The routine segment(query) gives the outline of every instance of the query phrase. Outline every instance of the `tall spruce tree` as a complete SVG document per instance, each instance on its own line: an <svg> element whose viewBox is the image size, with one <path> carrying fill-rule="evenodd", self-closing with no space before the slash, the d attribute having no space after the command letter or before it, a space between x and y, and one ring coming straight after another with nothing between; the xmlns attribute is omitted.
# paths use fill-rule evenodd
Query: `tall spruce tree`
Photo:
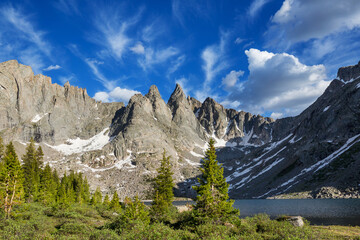
<svg viewBox="0 0 360 240"><path fill-rule="evenodd" d="M216 159L217 157L213 139L210 139L209 143L209 147L206 152L205 157L202 168L200 168L202 174L200 178L198 178L199 186L194 186L193 188L197 193L196 204L194 208L195 216L197 221L202 222L210 221L215 222L223 222L227 220L232 217L239 215L239 211L232 207L234 201L229 199L228 193L228 189L229 185L223 175L224 170L221 166Z"/></svg>
<svg viewBox="0 0 360 240"><path fill-rule="evenodd" d="M4 154L4 146L2 137L0 135L0 163L2 158L3 158Z"/></svg>
<svg viewBox="0 0 360 240"><path fill-rule="evenodd" d="M53 175L53 173L49 165L50 164L47 164L41 174L40 188L39 192L39 196L38 200L43 203L47 205L52 204L56 202L57 191L58 183L58 179L56 180Z"/></svg>
<svg viewBox="0 0 360 240"><path fill-rule="evenodd" d="M41 147L39 147L36 151L35 146L35 141L31 138L30 142L26 149L26 154L22 156L23 163L22 167L23 167L24 176L25 182L24 180L24 185L25 199L28 201L32 201L37 200L38 194L39 196L41 170L40 166L42 163L43 153Z"/></svg>
<svg viewBox="0 0 360 240"><path fill-rule="evenodd" d="M23 172L12 142L10 142L6 147L6 151L1 164L0 175L0 199L1 207L3 207L5 212L5 217L8 218L14 205L22 203L23 197Z"/></svg>
<svg viewBox="0 0 360 240"><path fill-rule="evenodd" d="M121 212L121 207L119 198L117 192L115 191L113 195L112 199L110 203L110 208L115 211L117 212Z"/></svg>
<svg viewBox="0 0 360 240"><path fill-rule="evenodd" d="M94 206L102 204L102 196L101 192L100 187L97 187L96 190L93 195L90 202L92 206L93 205Z"/></svg>
<svg viewBox="0 0 360 240"><path fill-rule="evenodd" d="M172 205L172 202L174 197L173 190L174 184L172 176L173 174L172 169L171 171L170 156L166 157L166 153L164 149L163 156L160 167L157 170L157 175L154 181L154 193L151 210L152 210L152 216L156 219L162 218L162 216L167 214L169 210Z"/></svg>

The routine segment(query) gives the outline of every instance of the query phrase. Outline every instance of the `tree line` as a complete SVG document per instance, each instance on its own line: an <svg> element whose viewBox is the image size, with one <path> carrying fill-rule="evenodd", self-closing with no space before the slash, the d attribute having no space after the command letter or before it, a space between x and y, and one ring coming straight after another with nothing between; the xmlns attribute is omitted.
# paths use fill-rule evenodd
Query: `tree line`
<svg viewBox="0 0 360 240"><path fill-rule="evenodd" d="M65 173L60 179L56 170L52 170L49 164L42 168L44 155L40 145L37 149L32 138L26 149L26 153L22 157L21 165L12 142L5 146L0 136L0 201L1 207L5 213L5 218L9 218L13 207L24 202L40 202L46 205L68 206L73 203L90 204L96 206L100 205L119 213L119 218L108 226L114 229L120 229L123 225L133 221L141 221L148 224L150 220L164 222L176 208L172 204L174 197L173 190L174 186L173 173L170 158L164 150L163 157L160 162L160 166L157 170L157 175L153 180L153 194L151 208L147 209L137 196L133 200L127 197L121 204L116 190L110 199L109 194L103 197L99 187L91 196L87 179L80 173L71 170L69 174ZM239 211L232 207L233 201L229 200L228 191L229 186L223 175L223 169L216 159L216 152L213 139L211 139L200 169L202 173L198 180L198 184L192 188L197 192L196 202L192 210L192 223L212 222L221 223L239 215Z"/></svg>

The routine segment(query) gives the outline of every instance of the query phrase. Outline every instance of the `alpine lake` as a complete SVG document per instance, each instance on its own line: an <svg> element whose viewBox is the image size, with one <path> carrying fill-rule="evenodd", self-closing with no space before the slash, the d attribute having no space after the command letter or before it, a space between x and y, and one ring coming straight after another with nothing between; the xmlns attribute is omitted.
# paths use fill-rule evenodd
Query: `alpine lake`
<svg viewBox="0 0 360 240"><path fill-rule="evenodd" d="M360 199L245 199L243 200L235 200L234 207L240 210L240 218L250 217L259 214L265 213L274 219L279 216L283 215L296 216L302 216L313 225L327 225L360 226ZM175 201L172 203L177 206L195 203L192 201Z"/></svg>

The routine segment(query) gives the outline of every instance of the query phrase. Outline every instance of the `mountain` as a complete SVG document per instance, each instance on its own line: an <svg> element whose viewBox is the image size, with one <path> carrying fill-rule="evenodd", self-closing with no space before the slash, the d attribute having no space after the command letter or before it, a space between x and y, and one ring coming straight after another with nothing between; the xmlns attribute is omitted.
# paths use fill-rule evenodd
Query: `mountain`
<svg viewBox="0 0 360 240"><path fill-rule="evenodd" d="M353 192L358 190L360 165L360 64L339 69L337 79L333 80L322 96L298 116L276 120L233 109L227 109L209 97L202 103L194 98L186 96L178 83L167 104L162 98L156 86L151 86L147 95L135 94L126 106L122 103L104 103L96 101L87 95L86 90L71 86L67 82L63 87L52 83L50 78L42 75L34 75L30 67L19 64L16 60L0 63L0 134L7 141L13 140L18 151L23 153L27 143L32 136L43 149L47 157L43 160L61 173L71 170L83 172L87 177L93 191L99 185L103 193L117 191L121 197L138 195L144 198L148 197L151 190L151 180L155 175L164 150L170 156L177 185L176 196L193 196L192 185L196 184L196 177L200 174L199 167L209 138L215 138L218 158L225 168L224 173L230 185L230 197L235 198L263 198L291 192L312 191L325 187L332 187Z"/></svg>

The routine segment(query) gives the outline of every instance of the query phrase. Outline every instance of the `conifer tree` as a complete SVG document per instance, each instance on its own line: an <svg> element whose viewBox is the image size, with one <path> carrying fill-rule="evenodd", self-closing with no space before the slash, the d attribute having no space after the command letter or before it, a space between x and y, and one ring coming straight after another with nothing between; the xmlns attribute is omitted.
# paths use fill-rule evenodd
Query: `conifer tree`
<svg viewBox="0 0 360 240"><path fill-rule="evenodd" d="M163 156L160 167L157 170L158 175L154 180L154 193L152 205L152 215L156 219L167 213L172 205L172 202L174 197L173 190L174 184L172 176L173 174L172 169L171 171L170 157L166 157L166 153L164 149Z"/></svg>
<svg viewBox="0 0 360 240"><path fill-rule="evenodd" d="M45 204L52 204L56 202L56 198L57 192L58 183L56 181L53 176L53 172L51 170L50 166L47 164L41 174L40 188L39 193L39 201L40 201Z"/></svg>
<svg viewBox="0 0 360 240"><path fill-rule="evenodd" d="M146 211L144 203L142 203L139 199L137 195L132 201L130 198L126 197L124 201L125 206L123 216L122 214L121 218L125 224L132 223L130 222L138 220L145 224L149 224L150 220L149 213Z"/></svg>
<svg viewBox="0 0 360 240"><path fill-rule="evenodd" d="M119 212L121 211L121 207L119 198L117 192L115 191L113 195L112 199L110 203L110 208L118 212Z"/></svg>
<svg viewBox="0 0 360 240"><path fill-rule="evenodd" d="M1 207L3 207L5 212L5 216L7 219L10 215L13 206L21 203L23 196L23 174L22 169L13 145L11 141L6 147L6 152L1 165L0 174L0 199Z"/></svg>
<svg viewBox="0 0 360 240"><path fill-rule="evenodd" d="M26 149L26 153L22 158L24 163L22 167L23 167L24 177L24 186L25 198L27 201L31 201L36 200L37 197L39 192L40 182L40 174L41 170L40 166L43 156L42 150L40 146L37 151L35 148L35 141L31 138L30 142Z"/></svg>
<svg viewBox="0 0 360 240"><path fill-rule="evenodd" d="M100 187L97 187L95 192L92 197L90 202L91 204L91 205L95 206L99 204L102 204L102 195L100 189Z"/></svg>
<svg viewBox="0 0 360 240"><path fill-rule="evenodd" d="M88 182L86 176L82 181L81 196L83 204L84 203L89 203L90 201L90 190Z"/></svg>
<svg viewBox="0 0 360 240"><path fill-rule="evenodd" d="M103 201L103 205L105 208L109 208L110 206L110 200L108 194L106 194Z"/></svg>
<svg viewBox="0 0 360 240"><path fill-rule="evenodd" d="M216 159L216 151L214 145L214 140L210 139L209 143L209 147L206 152L205 157L202 168L200 168L202 174L200 178L198 178L199 186L192 187L196 190L197 194L196 204L194 209L195 213L196 219L201 222L210 221L217 222L221 222L225 221L231 217L237 216L240 212L232 207L234 200L229 200L228 191L228 187L229 185L223 175L223 169Z"/></svg>
<svg viewBox="0 0 360 240"><path fill-rule="evenodd" d="M4 149L3 140L1 136L0 137L0 163L2 158L3 158L4 154Z"/></svg>

